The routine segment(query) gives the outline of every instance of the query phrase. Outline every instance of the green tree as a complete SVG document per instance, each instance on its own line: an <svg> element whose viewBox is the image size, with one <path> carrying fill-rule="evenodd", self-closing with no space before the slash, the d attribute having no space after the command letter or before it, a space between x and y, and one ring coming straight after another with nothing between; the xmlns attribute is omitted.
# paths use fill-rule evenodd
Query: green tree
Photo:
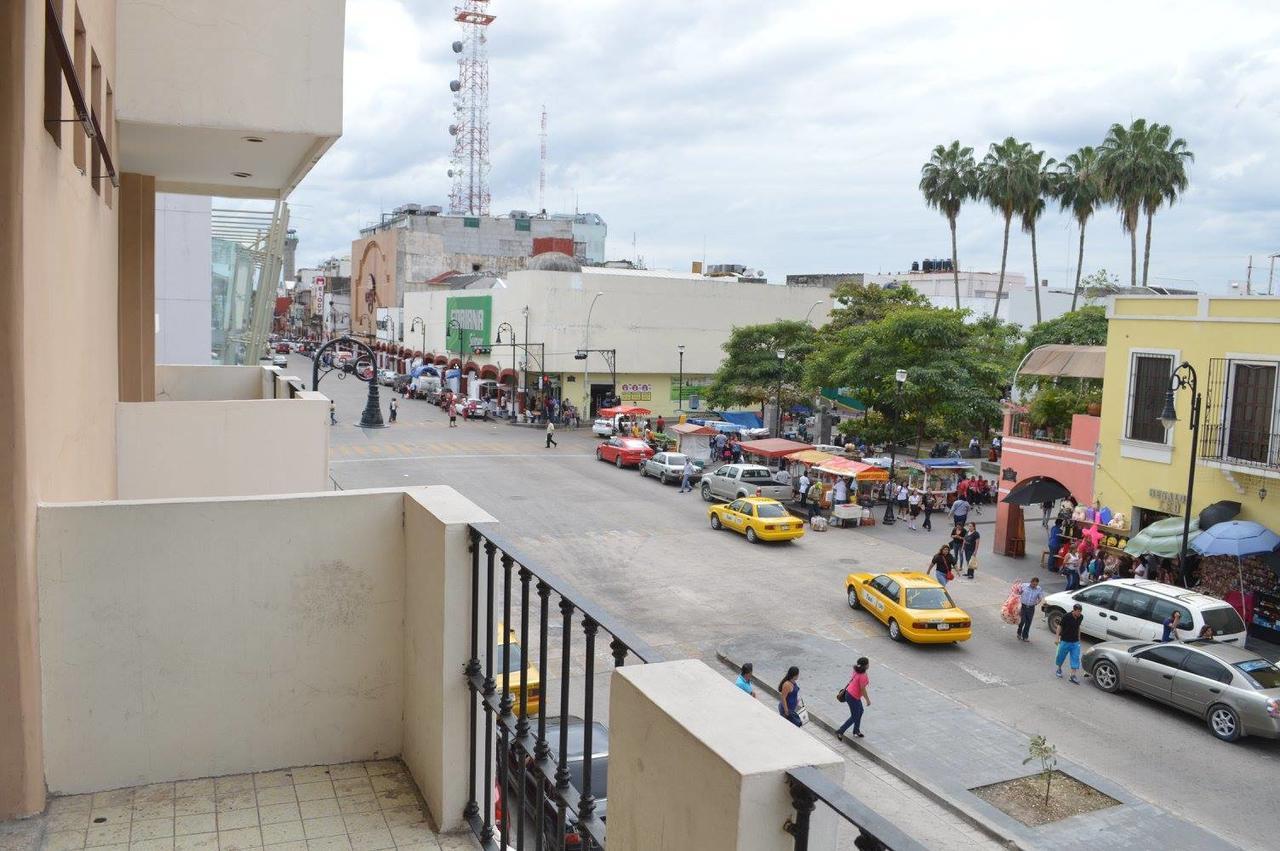
<svg viewBox="0 0 1280 851"><path fill-rule="evenodd" d="M828 322L820 331L824 335L836 332L844 328L882 320L893 311L908 307L930 307L928 299L910 286L887 287L850 281L842 283L832 291L832 300L835 306L831 312Z"/></svg>
<svg viewBox="0 0 1280 851"><path fill-rule="evenodd" d="M1022 354L1024 355L1039 346L1050 344L1081 345L1100 346L1106 343L1108 326L1104 306L1085 306L1080 309L1047 321L1036 326L1026 333Z"/></svg>
<svg viewBox="0 0 1280 851"><path fill-rule="evenodd" d="M1150 170L1142 200L1142 208L1146 218L1145 239L1142 274L1142 285L1147 286L1151 246L1152 220L1156 211L1165 203L1172 206L1186 189L1189 183L1186 166L1194 160L1194 155L1183 138L1173 138L1171 128L1167 125L1153 124L1148 139L1148 159Z"/></svg>
<svg viewBox="0 0 1280 851"><path fill-rule="evenodd" d="M1100 157L1096 148L1085 146L1076 152L1067 156L1058 166L1058 178L1055 184L1055 194L1063 211L1070 211L1080 228L1077 271L1071 306L1072 311L1076 310L1080 290L1086 225L1099 206L1106 201L1106 189L1101 172Z"/></svg>
<svg viewBox="0 0 1280 851"><path fill-rule="evenodd" d="M1019 208L1020 221L1023 231L1029 234L1031 239L1033 270L1033 285L1035 297L1036 325L1042 321L1040 282L1038 271L1038 255L1036 237L1036 224L1045 211L1047 197L1052 197L1056 181L1055 162L1052 158L1046 160L1044 151L1033 151L1028 146L1025 150L1025 166L1030 182Z"/></svg>
<svg viewBox="0 0 1280 851"><path fill-rule="evenodd" d="M978 170L978 195L1003 216L1004 226L1001 263L996 301L991 316L997 316L1004 289L1010 226L1013 217L1021 208L1025 198L1032 194L1035 172L1028 169L1026 151L1028 147L1011 136L999 143L992 143Z"/></svg>
<svg viewBox="0 0 1280 851"><path fill-rule="evenodd" d="M972 147L962 147L959 141L955 140L948 146L938 145L934 148L929 161L922 167L919 188L929 206L938 210L946 217L950 228L953 274L955 289L956 309L960 309L961 301L958 273L959 267L956 234L956 225L959 212L964 202L974 197L977 190L977 176Z"/></svg>
<svg viewBox="0 0 1280 851"><path fill-rule="evenodd" d="M783 406L810 400L814 389L805 382L806 364L814 348L817 332L809 323L795 320L781 320L774 323L736 327L722 347L726 356L707 390L706 396L709 404L718 407L753 406L776 399L781 378ZM785 352L785 358L778 359L777 351Z"/></svg>

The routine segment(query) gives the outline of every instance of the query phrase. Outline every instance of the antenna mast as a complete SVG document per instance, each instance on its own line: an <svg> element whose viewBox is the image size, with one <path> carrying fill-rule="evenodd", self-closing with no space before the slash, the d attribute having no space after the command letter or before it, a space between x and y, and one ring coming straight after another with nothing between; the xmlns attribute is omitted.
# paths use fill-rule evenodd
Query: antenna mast
<svg viewBox="0 0 1280 851"><path fill-rule="evenodd" d="M538 198L538 208L544 215L546 211L545 198L547 147L547 110L543 104L541 116L540 145L539 189Z"/></svg>
<svg viewBox="0 0 1280 851"><path fill-rule="evenodd" d="M456 215L488 216L490 199L488 184L489 158L489 130L487 117L489 80L487 56L487 27L495 20L495 16L487 12L488 0L465 0L455 10L455 20L463 29L463 38L452 43L452 51L458 55L458 77L450 82L450 89L454 94L454 123L449 126L449 132L455 139L449 175L454 181L450 199L450 212Z"/></svg>

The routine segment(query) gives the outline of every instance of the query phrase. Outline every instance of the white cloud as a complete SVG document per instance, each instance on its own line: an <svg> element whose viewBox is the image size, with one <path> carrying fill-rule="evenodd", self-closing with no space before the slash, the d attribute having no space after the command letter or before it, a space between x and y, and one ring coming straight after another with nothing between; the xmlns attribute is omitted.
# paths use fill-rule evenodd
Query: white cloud
<svg viewBox="0 0 1280 851"><path fill-rule="evenodd" d="M1049 12L1036 4L859 4L797 0L786 5L759 1L493 0L497 20L490 32L493 211L536 207L539 110L545 102L550 114L548 206L598 211L610 224L610 255L630 257L632 233L649 265L684 268L706 250L709 262L739 262L766 269L775 280L794 272L905 269L913 258L948 254L946 222L922 203L916 188L920 166L933 145L958 137L981 153L988 142L1015 134L1060 158L1081 145L1100 143L1108 125L1140 116L1172 125L1196 153L1191 192L1174 208L1157 215L1153 241L1153 278L1217 289L1242 276L1246 259L1280 249L1274 141L1280 131L1280 19L1271 3L1083 2ZM404 201L447 204L451 103L448 81L454 77L452 2L350 0L348 5L344 136L294 194L295 218L307 262L347 250L359 227ZM961 214L959 247L963 267L998 267L1001 222L975 204ZM1089 225L1085 269L1128 270L1128 244L1113 212L1104 211ZM1042 225L1042 276L1061 284L1075 264L1069 222L1054 211ZM1019 233L1010 239L1010 267L1030 273L1029 243Z"/></svg>

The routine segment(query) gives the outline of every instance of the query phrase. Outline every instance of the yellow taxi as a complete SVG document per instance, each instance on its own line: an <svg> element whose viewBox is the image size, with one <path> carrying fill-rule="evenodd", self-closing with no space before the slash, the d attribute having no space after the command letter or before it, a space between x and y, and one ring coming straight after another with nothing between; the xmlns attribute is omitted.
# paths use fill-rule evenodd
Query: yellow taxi
<svg viewBox="0 0 1280 851"><path fill-rule="evenodd" d="M778 500L761 497L743 497L726 504L716 504L707 509L711 527L716 530L727 528L745 535L749 542L754 543L761 541L789 541L802 537L804 533L804 522L790 514Z"/></svg>
<svg viewBox="0 0 1280 851"><path fill-rule="evenodd" d="M525 684L528 691L527 702L527 714L536 716L540 709L541 688L539 670L532 661L526 662L516 629L505 630L509 647L509 691L513 699L512 712L518 716L521 710L520 701L521 696L520 677L520 670L525 671ZM504 647L503 640L504 631L500 623L497 633L493 659L494 680L500 690L503 683L502 667Z"/></svg>
<svg viewBox="0 0 1280 851"><path fill-rule="evenodd" d="M918 572L893 572L884 574L866 573L849 573L846 579L848 603L851 608L865 610L887 625L890 637L896 641L906 640L915 643L955 643L971 638L971 617L956 605L945 588L933 578Z"/></svg>

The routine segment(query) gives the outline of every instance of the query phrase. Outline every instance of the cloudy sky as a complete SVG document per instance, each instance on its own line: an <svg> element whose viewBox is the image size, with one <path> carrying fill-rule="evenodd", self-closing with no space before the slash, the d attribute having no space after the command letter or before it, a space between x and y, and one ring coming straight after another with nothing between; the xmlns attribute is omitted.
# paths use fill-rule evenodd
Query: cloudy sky
<svg viewBox="0 0 1280 851"><path fill-rule="evenodd" d="M610 258L641 256L651 268L687 269L694 259L762 268L775 282L792 272L903 271L914 258L947 256L950 242L944 218L924 206L917 189L920 167L935 144L958 138L982 155L989 143L1013 134L1059 158L1083 145L1100 143L1109 125L1139 117L1170 124L1196 154L1189 193L1155 218L1152 280L1216 291L1245 278L1249 254L1265 287L1269 254L1280 250L1280 12L1274 2L1080 2L1051 8L1022 2L857 4L832 0L711 0L491 0L491 211L537 208L539 111L549 112L548 208L599 212L608 223ZM379 212L410 201L447 205L452 102L447 83L457 75L450 42L459 37L449 0L347 0L344 135L290 199L300 236L300 265L350 251L350 242ZM999 269L1001 227L999 218L975 203L961 213L959 253L962 268ZM1127 278L1128 244L1114 211L1099 213L1086 232L1085 273L1104 267ZM1076 233L1066 217L1051 211L1041 224L1041 275L1057 286L1074 274ZM1030 247L1014 225L1010 270L1030 274Z"/></svg>

